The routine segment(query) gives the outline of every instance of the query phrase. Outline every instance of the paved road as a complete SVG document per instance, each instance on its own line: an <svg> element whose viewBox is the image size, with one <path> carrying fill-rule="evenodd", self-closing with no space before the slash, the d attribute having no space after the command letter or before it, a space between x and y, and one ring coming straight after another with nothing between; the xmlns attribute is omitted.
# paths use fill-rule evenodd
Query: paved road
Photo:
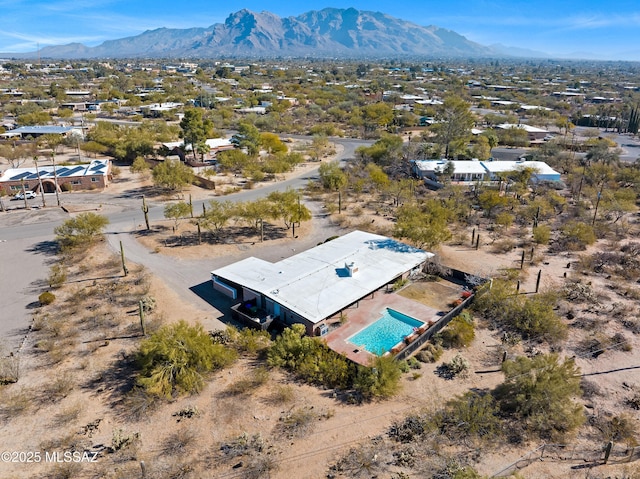
<svg viewBox="0 0 640 479"><path fill-rule="evenodd" d="M56 207L55 194L46 196L47 209L15 210L0 214L0 298L2 305L0 316L0 354L4 351L15 351L21 343L31 319L31 309L39 294L46 286L45 282L51 262L55 259L52 249L54 228L69 218L68 214ZM119 241L123 240L128 260L143 264L166 281L172 288L205 313L211 314L211 323L205 326L215 327L217 314L203 298L189 289L199 293L205 289L202 284L208 281L210 270L236 260L227 258L209 262L178 260L151 254L131 237L129 232L143 227L144 221L139 194L125 195L111 195L107 191L99 193L62 194L62 205L73 203L103 205L100 213L108 217L110 222L106 232L110 244L119 252ZM300 188L317 175L317 169L286 181L274 183L254 190L243 190L234 194L225 196L223 200L240 201L252 201L275 191L290 188ZM335 233L327 220L323 220L321 212L316 211L314 223L318 222L318 228L312 236L298 246L298 251L314 245L319 241ZM331 139L343 147L337 159L343 161L353 158L356 147L372 143L351 139ZM150 201L149 216L152 222L164 218L164 205ZM284 254L290 256L294 251L271 249L259 252L260 257L269 260L276 260ZM207 200L194 201L194 211L199 211ZM31 206L38 206L41 199L28 200ZM5 205L16 209L16 202L5 201ZM250 255L252 251L245 251L236 258Z"/></svg>

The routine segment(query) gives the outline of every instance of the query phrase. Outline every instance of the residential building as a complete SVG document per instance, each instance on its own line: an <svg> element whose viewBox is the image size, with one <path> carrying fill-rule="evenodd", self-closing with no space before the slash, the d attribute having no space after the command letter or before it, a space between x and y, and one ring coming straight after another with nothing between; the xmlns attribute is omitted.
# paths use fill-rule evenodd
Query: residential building
<svg viewBox="0 0 640 479"><path fill-rule="evenodd" d="M86 190L101 189L107 187L111 179L111 161L106 160L94 160L86 164L57 166L51 165L43 165L38 167L10 168L0 173L0 188L9 195L13 195L22 191L24 185L24 190L40 192L40 182L45 193L54 193L57 187L58 191Z"/></svg>
<svg viewBox="0 0 640 479"><path fill-rule="evenodd" d="M232 308L237 318L246 323L264 327L274 319L286 325L297 323L303 324L309 334L317 334L328 319L361 300L372 295L381 288L420 269L432 254L387 237L361 231L355 231L275 263L251 257L211 272L212 285L215 290L239 302Z"/></svg>

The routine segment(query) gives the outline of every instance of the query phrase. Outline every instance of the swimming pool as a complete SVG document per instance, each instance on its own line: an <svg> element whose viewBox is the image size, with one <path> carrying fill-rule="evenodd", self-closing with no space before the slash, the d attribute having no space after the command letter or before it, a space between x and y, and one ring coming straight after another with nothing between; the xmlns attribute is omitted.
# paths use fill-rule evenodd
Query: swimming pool
<svg viewBox="0 0 640 479"><path fill-rule="evenodd" d="M349 342L357 346L361 347L374 354L381 355L388 351L405 337L413 332L417 328L423 325L424 323L404 314L389 308L386 308L379 319L373 323L347 339Z"/></svg>

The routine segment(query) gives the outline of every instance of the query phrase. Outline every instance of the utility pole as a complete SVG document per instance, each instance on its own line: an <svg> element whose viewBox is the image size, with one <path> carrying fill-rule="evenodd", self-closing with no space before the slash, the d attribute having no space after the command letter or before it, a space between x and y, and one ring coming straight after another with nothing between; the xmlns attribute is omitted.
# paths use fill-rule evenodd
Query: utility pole
<svg viewBox="0 0 640 479"><path fill-rule="evenodd" d="M38 157L36 154L33 159L36 169L37 176L42 199L42 204L43 208L47 206L46 205L44 193L43 186L38 166Z"/></svg>
<svg viewBox="0 0 640 479"><path fill-rule="evenodd" d="M22 178L20 179L21 185L21 189L23 197L25 208L26 209L28 209L28 204L26 196L25 186L24 182L24 178Z"/></svg>
<svg viewBox="0 0 640 479"><path fill-rule="evenodd" d="M592 221L592 226L596 225L595 224L597 213L603 190L605 183L605 181L603 180L599 191L597 195L597 199L595 207L594 214Z"/></svg>
<svg viewBox="0 0 640 479"><path fill-rule="evenodd" d="M57 206L60 207L60 201L58 187L57 175L55 161L55 153L56 152L52 151L52 159L54 176L55 194L56 194Z"/></svg>

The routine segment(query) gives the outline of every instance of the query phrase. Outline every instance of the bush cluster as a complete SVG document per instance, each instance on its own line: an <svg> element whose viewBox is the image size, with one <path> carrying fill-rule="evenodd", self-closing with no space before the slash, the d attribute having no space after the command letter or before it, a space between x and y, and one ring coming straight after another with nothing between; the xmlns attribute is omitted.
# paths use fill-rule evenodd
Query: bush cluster
<svg viewBox="0 0 640 479"><path fill-rule="evenodd" d="M325 387L343 389L352 389L364 399L370 399L376 397L389 397L396 393L399 388L399 381L401 374L400 365L390 357L377 357L369 367L360 366L348 360L343 356L333 351L317 338L306 336L304 326L297 324L284 330L282 334L277 338L267 352L269 366L282 367L288 369L305 381Z"/></svg>
<svg viewBox="0 0 640 479"><path fill-rule="evenodd" d="M204 330L201 325L192 326L182 320L177 323L163 327L141 343L136 359L140 371L137 380L138 385L142 387L149 395L169 398L177 394L186 394L199 392L204 387L204 375L210 372L223 367L234 361L236 357L235 351L220 344L215 344L209 335Z"/></svg>
<svg viewBox="0 0 640 479"><path fill-rule="evenodd" d="M512 281L495 279L491 288L485 287L475 298L473 309L487 319L494 322L506 331L516 332L526 339L535 338L553 343L557 343L567 337L567 327L555 313L554 308L558 299L555 293L549 292L532 296L518 295L515 286Z"/></svg>

